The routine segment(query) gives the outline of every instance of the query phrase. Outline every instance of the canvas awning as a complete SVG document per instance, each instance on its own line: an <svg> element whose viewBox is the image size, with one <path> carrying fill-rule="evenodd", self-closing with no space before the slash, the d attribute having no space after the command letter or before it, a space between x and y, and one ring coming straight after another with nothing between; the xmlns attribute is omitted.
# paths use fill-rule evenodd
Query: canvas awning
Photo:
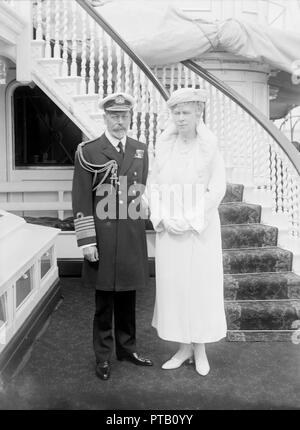
<svg viewBox="0 0 300 430"><path fill-rule="evenodd" d="M202 19L192 19L180 10L169 4L157 6L151 6L151 2L142 0L138 2L124 1L120 2L112 1L95 8L149 65L160 65L173 63L201 56L205 53L216 49L225 51L269 64L275 68L292 73L293 63L300 59L300 33L284 31L232 18L221 21L209 21Z"/></svg>
<svg viewBox="0 0 300 430"><path fill-rule="evenodd" d="M153 5L148 1L142 0L138 2L124 1L120 2L112 1L96 8L99 12L145 62L150 65L164 65L174 63L188 59L199 58L204 54L215 50L228 52L254 61L258 61L270 65L272 69L279 71L276 78L271 78L271 85L277 85L278 91L278 107L275 99L271 104L271 117L281 115L296 105L300 105L300 83L296 86L295 70L300 68L300 33L293 31L285 31L232 18L221 21L209 21L202 19L192 19L180 10L169 4Z"/></svg>

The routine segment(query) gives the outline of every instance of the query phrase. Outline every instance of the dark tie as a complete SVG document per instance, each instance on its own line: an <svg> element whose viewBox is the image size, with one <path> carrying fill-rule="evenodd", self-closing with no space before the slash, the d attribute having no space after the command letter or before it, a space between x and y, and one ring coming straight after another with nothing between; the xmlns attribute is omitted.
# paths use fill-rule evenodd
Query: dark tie
<svg viewBox="0 0 300 430"><path fill-rule="evenodd" d="M118 145L118 148L121 150L119 151L121 156L122 156L123 159L124 157L124 151L122 142L120 141Z"/></svg>

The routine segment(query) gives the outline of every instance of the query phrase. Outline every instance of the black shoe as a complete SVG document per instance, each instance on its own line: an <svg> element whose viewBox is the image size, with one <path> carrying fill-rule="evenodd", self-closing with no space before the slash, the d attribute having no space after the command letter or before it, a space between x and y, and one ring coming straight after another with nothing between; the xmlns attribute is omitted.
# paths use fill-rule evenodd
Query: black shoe
<svg viewBox="0 0 300 430"><path fill-rule="evenodd" d="M153 366L153 362L149 359L143 357L138 354L139 353L133 352L135 353L128 353L120 355L117 356L117 359L121 361L129 361L137 365L144 366Z"/></svg>
<svg viewBox="0 0 300 430"><path fill-rule="evenodd" d="M108 380L110 376L111 367L109 361L103 361L105 362L97 363L96 368L96 376L101 379L104 380Z"/></svg>

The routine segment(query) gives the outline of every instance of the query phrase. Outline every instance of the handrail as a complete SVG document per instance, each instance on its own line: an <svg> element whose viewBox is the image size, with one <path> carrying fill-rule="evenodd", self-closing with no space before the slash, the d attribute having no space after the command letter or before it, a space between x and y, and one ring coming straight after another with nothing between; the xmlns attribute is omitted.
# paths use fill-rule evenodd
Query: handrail
<svg viewBox="0 0 300 430"><path fill-rule="evenodd" d="M261 125L264 129L278 144L287 156L295 168L300 177L300 154L291 142L287 138L284 134L282 134L274 124L260 111L236 91L213 75L205 69L192 60L187 60L180 62L185 66L195 73L200 76L211 84L236 103Z"/></svg>
<svg viewBox="0 0 300 430"><path fill-rule="evenodd" d="M160 82L153 73L149 67L130 47L121 37L110 25L95 9L87 0L76 0L77 3L87 12L89 16L93 18L116 43L121 47L137 66L141 69L156 88L158 90L165 101L169 98L169 94L162 84Z"/></svg>

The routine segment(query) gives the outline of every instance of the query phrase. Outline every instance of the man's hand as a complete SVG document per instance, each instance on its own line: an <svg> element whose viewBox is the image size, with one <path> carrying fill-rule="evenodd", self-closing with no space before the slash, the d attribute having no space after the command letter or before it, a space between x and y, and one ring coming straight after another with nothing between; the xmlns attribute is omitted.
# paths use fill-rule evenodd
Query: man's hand
<svg viewBox="0 0 300 430"><path fill-rule="evenodd" d="M96 246L93 245L88 247L83 248L83 252L84 258L91 262L95 262L99 260L98 251Z"/></svg>

